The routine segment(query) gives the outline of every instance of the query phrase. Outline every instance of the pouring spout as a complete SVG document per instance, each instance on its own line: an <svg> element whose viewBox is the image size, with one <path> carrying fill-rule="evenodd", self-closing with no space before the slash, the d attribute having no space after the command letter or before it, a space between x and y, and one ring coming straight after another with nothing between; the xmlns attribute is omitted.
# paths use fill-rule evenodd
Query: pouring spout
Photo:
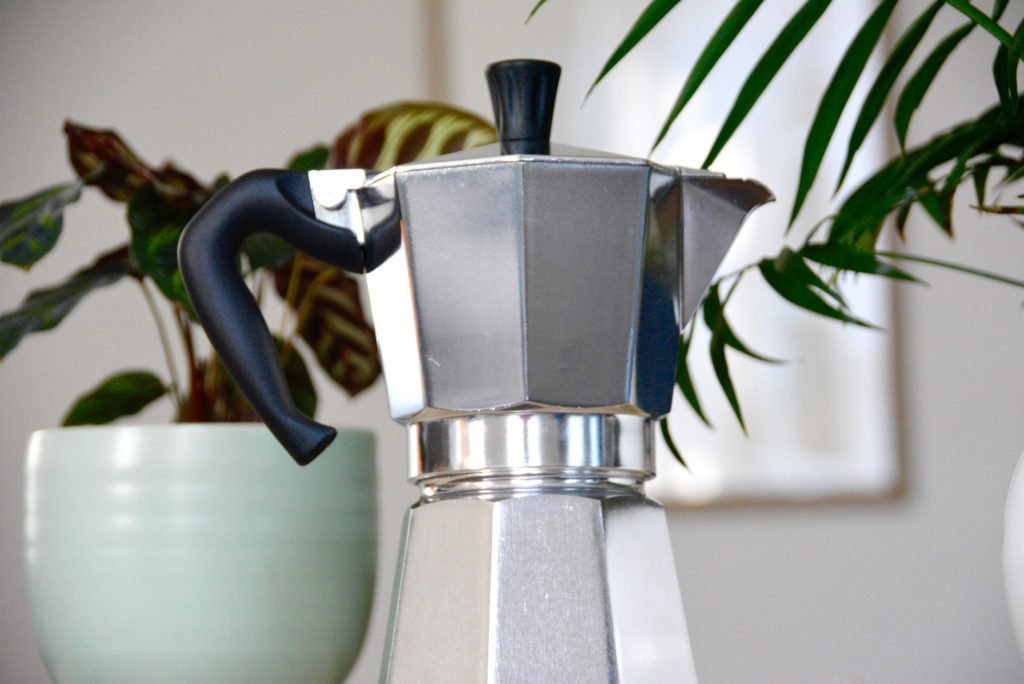
<svg viewBox="0 0 1024 684"><path fill-rule="evenodd" d="M684 327L694 313L710 282L746 218L753 209L775 199L771 191L758 181L726 178L720 175L681 169L682 207L680 238L682 257L683 306L681 323Z"/></svg>

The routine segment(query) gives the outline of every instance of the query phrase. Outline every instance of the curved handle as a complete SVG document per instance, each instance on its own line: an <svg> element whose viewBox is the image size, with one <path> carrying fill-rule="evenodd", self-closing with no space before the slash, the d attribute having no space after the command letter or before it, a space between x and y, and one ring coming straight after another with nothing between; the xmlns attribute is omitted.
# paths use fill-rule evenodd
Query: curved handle
<svg viewBox="0 0 1024 684"><path fill-rule="evenodd" d="M308 176L301 172L265 170L250 172L225 187L197 212L185 229L179 242L179 261L185 287L200 322L224 364L248 400L280 442L301 466L311 462L334 438L336 431L300 413L291 397L271 334L253 297L243 281L237 265L239 249L246 237L259 232L270 232L317 259L359 274L364 271L362 249L354 233L316 220Z"/></svg>

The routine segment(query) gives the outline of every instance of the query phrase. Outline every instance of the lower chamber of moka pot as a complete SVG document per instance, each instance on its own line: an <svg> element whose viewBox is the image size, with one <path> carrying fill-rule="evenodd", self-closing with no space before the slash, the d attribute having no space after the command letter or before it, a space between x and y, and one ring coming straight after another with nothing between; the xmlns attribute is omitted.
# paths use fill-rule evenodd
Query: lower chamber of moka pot
<svg viewBox="0 0 1024 684"><path fill-rule="evenodd" d="M410 438L414 475L424 494L407 514L383 680L396 682L421 681L432 673L445 682L585 681L590 682L696 682L678 582L663 507L643 494L643 481L654 475L650 460L650 422L640 417L524 414L446 420L412 427Z"/></svg>

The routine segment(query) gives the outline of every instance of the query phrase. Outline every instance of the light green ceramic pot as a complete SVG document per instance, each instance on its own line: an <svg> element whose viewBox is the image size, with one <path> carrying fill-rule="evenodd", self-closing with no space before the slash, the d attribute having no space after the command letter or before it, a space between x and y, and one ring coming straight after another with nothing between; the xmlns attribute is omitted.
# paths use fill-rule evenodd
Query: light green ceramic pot
<svg viewBox="0 0 1024 684"><path fill-rule="evenodd" d="M185 425L62 428L33 433L28 446L26 494L26 559L37 641L52 678L60 684L78 683L332 683L342 680L358 656L370 610L374 582L376 529L374 439L367 431L342 431L329 449L308 467L297 466L261 424L191 424Z"/></svg>

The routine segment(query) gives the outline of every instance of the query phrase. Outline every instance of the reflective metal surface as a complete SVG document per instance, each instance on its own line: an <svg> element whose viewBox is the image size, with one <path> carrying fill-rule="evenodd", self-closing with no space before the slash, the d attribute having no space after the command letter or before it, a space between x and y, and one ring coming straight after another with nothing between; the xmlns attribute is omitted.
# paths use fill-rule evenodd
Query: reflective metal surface
<svg viewBox="0 0 1024 684"><path fill-rule="evenodd" d="M732 180L707 172L664 167L646 161L552 145L552 155L498 155L498 148L481 148L372 175L359 171L322 171L309 174L318 217L360 235L368 267L368 292L379 341L392 416L406 423L498 410L562 413L583 412L660 417L668 412L671 402L678 336L748 211L772 196L757 182Z"/></svg>
<svg viewBox="0 0 1024 684"><path fill-rule="evenodd" d="M392 682L696 682L664 511L643 494L643 482L653 476L652 426L671 406L679 336L748 211L772 197L760 183L551 144L549 154L502 155L497 145L398 167L382 174L330 171L309 174L318 218L354 232L363 246L369 295L393 418L409 425L409 474L423 494L407 515L381 680Z"/></svg>
<svg viewBox="0 0 1024 684"><path fill-rule="evenodd" d="M570 469L577 473L601 472L606 477L619 477L640 482L654 476L652 455L653 425L649 419L625 415L517 413L500 412L412 424L409 430L409 446L410 480L423 482L485 474L490 477L515 474L534 475L553 469Z"/></svg>
<svg viewBox="0 0 1024 684"><path fill-rule="evenodd" d="M605 497L544 493L493 499L457 497L415 506L407 515L388 645L382 672L382 682L622 682L696 682L679 589L663 508L638 492L611 489Z"/></svg>

